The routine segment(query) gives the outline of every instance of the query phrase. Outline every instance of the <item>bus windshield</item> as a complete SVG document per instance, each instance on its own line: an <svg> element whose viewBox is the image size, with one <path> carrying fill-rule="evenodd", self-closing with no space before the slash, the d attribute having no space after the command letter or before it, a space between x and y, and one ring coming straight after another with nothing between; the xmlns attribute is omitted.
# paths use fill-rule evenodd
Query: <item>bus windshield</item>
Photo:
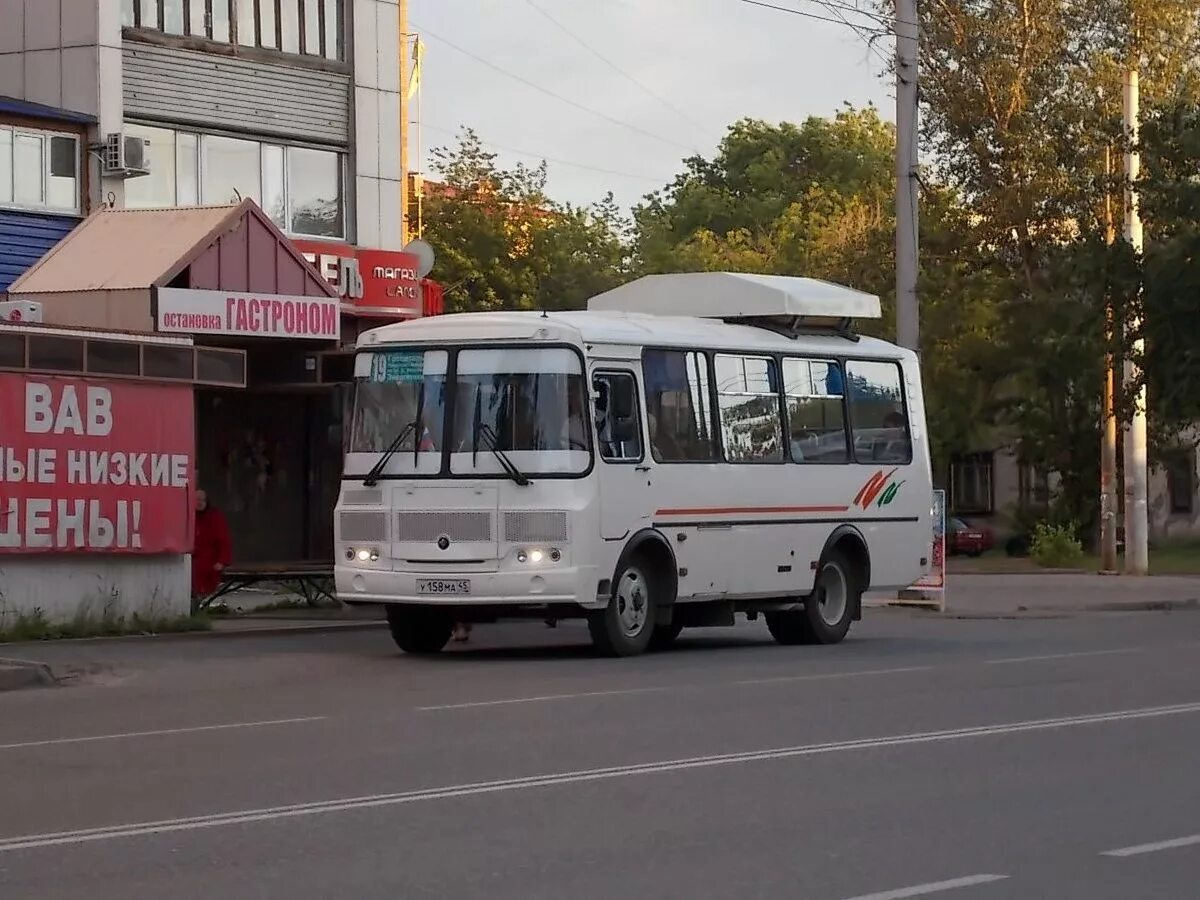
<svg viewBox="0 0 1200 900"><path fill-rule="evenodd" d="M591 438L586 423L587 395L582 363L577 353L565 348L536 348L435 350L391 348L360 353L356 361L357 384L349 453L382 454L410 423L414 425L385 470L395 474L438 475L443 474L443 450L450 449L450 476L505 476L504 465L491 448L496 447L526 476L584 474L591 464ZM451 387L446 382L452 356L456 380ZM447 422L453 396L453 422Z"/></svg>

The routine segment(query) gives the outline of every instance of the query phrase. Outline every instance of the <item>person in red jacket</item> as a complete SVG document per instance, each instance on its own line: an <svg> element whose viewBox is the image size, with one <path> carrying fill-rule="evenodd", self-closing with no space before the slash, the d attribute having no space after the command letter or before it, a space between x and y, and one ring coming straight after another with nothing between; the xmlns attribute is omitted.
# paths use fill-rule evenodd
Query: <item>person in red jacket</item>
<svg viewBox="0 0 1200 900"><path fill-rule="evenodd" d="M220 586L223 571L230 564L232 556L232 546L227 520L222 512L209 504L206 491L199 489L195 495L195 530L192 560L192 592L194 597L201 598L209 596Z"/></svg>

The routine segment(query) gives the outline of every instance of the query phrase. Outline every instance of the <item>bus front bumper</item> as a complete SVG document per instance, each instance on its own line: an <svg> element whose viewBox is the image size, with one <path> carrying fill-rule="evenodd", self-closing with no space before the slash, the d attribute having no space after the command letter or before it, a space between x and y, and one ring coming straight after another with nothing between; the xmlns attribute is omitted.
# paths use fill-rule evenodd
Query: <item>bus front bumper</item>
<svg viewBox="0 0 1200 900"><path fill-rule="evenodd" d="M477 572L415 571L395 571L345 565L335 565L336 593L341 601L368 603L397 603L445 606L534 606L544 604L572 603L586 609L604 608L608 598L597 598L599 579L597 567L547 567L535 570ZM465 586L468 592L459 593Z"/></svg>

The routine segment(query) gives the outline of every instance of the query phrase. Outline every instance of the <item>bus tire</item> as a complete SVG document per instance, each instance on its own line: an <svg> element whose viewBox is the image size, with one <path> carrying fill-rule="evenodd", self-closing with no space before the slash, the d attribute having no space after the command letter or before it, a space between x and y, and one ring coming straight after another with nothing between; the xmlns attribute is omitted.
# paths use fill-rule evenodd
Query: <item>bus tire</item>
<svg viewBox="0 0 1200 900"><path fill-rule="evenodd" d="M655 611L661 584L650 561L644 554L635 553L621 568L613 582L613 592L609 603L605 609L591 612L588 616L588 627L594 646L602 655L623 657L639 655L648 649L655 632Z"/></svg>
<svg viewBox="0 0 1200 900"><path fill-rule="evenodd" d="M669 625L661 625L654 628L650 643L650 649L656 651L661 651L669 649L676 641L683 629L682 625L674 623Z"/></svg>
<svg viewBox="0 0 1200 900"><path fill-rule="evenodd" d="M862 592L861 581L846 554L833 548L820 563L814 589L801 610L765 614L768 630L777 642L784 645L811 644L835 644L843 640L859 607Z"/></svg>
<svg viewBox="0 0 1200 900"><path fill-rule="evenodd" d="M386 611L389 629L396 645L406 654L417 655L431 655L439 653L449 641L454 624L450 615L441 610L390 604Z"/></svg>

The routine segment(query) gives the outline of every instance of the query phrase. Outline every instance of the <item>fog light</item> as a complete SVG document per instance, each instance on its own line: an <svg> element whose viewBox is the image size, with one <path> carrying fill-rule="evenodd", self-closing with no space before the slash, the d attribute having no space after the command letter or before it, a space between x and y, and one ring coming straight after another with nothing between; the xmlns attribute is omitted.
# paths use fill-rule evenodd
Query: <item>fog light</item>
<svg viewBox="0 0 1200 900"><path fill-rule="evenodd" d="M520 563L525 563L529 557L524 550L519 550L516 555L517 561Z"/></svg>
<svg viewBox="0 0 1200 900"><path fill-rule="evenodd" d="M357 556L358 560L364 562L370 560L372 557L372 551L365 549L361 549L357 551Z"/></svg>
<svg viewBox="0 0 1200 900"><path fill-rule="evenodd" d="M556 563L561 560L561 552L557 549L552 549L550 552L550 557L551 561Z"/></svg>
<svg viewBox="0 0 1200 900"><path fill-rule="evenodd" d="M346 560L353 560L355 557L355 552L352 548L346 549Z"/></svg>

